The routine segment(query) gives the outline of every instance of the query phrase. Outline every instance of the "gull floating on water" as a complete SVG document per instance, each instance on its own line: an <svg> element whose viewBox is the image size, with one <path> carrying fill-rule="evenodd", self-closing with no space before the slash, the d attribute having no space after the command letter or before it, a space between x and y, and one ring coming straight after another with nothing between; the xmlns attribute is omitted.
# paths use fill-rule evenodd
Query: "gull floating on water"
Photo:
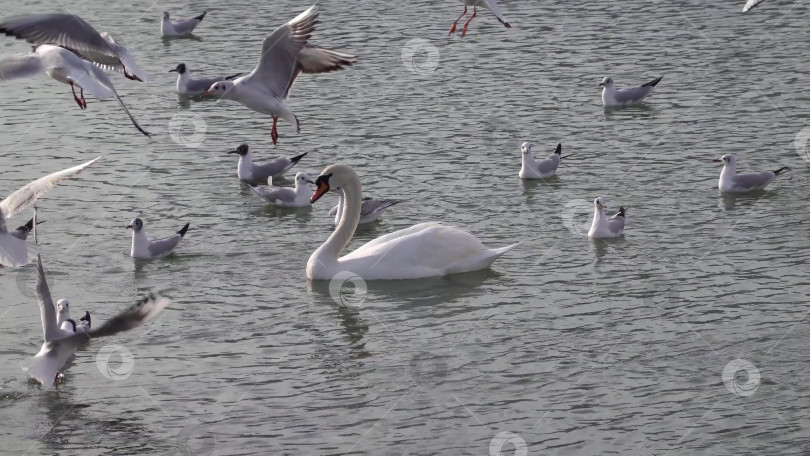
<svg viewBox="0 0 810 456"><path fill-rule="evenodd" d="M340 70L353 64L357 56L308 45L308 41L314 31L318 15L316 6L312 6L291 21L277 29L264 39L258 64L250 74L231 81L220 81L213 84L203 95L216 95L223 98L239 102L254 111L272 116L273 120L271 135L274 145L278 139L277 124L279 116L296 126L296 131L300 133L300 123L295 115L284 102L300 73L322 73Z"/></svg>
<svg viewBox="0 0 810 456"><path fill-rule="evenodd" d="M153 240L148 239L144 230L144 223L140 218L136 218L125 228L133 230L131 256L137 259L158 259L166 257L173 252L185 235L189 228L190 224L188 223L180 230L175 234L166 238Z"/></svg>
<svg viewBox="0 0 810 456"><path fill-rule="evenodd" d="M757 173L743 174L737 174L736 169L737 161L737 157L731 154L727 154L718 159L714 159L713 162L722 162L724 166L721 172L718 186L721 192L736 193L740 193L754 191L762 189L768 185L777 176L790 169L787 167L782 167L774 171L765 171Z"/></svg>
<svg viewBox="0 0 810 456"><path fill-rule="evenodd" d="M523 179L534 178L545 179L554 176L562 158L574 155L570 154L564 156L561 155L561 143L558 144L555 152L546 159L537 162L531 151L532 144L528 142L524 142L521 147L522 157L522 165L518 176Z"/></svg>
<svg viewBox="0 0 810 456"><path fill-rule="evenodd" d="M651 94L655 86L662 80L663 76L661 77L646 83L641 86L628 89L619 90L615 88L614 82L611 77L605 77L599 85L603 87L602 94L603 106L624 106L633 105L639 103Z"/></svg>
<svg viewBox="0 0 810 456"><path fill-rule="evenodd" d="M389 208L394 205L403 202L399 200L388 200L371 197L363 197L362 200L360 218L357 224L366 224L375 221ZM345 199L342 190L335 190L339 197L338 203L329 211L329 215L335 215L335 225L339 225L341 218Z"/></svg>
<svg viewBox="0 0 810 456"><path fill-rule="evenodd" d="M613 217L608 218L605 213L607 206L604 199L600 197L594 200L594 215L592 225L588 233L589 238L594 239L615 238L621 236L623 232L625 223L625 207L620 207L619 212Z"/></svg>
<svg viewBox="0 0 810 456"><path fill-rule="evenodd" d="M308 185L313 183L308 174L300 172L295 175L295 188L285 187L275 187L272 183L272 177L268 177L268 186L257 186L253 184L249 184L253 191L271 204L284 207L307 207L311 206L310 200L310 190Z"/></svg>
<svg viewBox="0 0 810 456"><path fill-rule="evenodd" d="M191 73L185 63L180 63L173 69L168 71L178 73L176 88L177 93L187 95L200 95L208 89L216 82L224 80L231 80L241 75L241 73L237 73L229 76L209 77L195 79L191 77Z"/></svg>
<svg viewBox="0 0 810 456"><path fill-rule="evenodd" d="M465 5L464 12L454 22L449 33L451 35L456 32L457 24L467 13L468 6L473 6L474 10L473 14L470 18L464 25L462 31L462 38L466 35L467 28L470 23L477 15L477 7L487 7L493 12L498 20L507 28L511 28L510 22L507 22L498 6L497 0L459 0Z"/></svg>
<svg viewBox="0 0 810 456"><path fill-rule="evenodd" d="M58 46L50 45L38 45L33 53L28 54L3 57L0 61L0 81L22 78L27 78L44 72L53 79L71 86L74 99L81 109L86 109L87 105L83 93L85 89L98 99L114 97L125 112L133 124L143 135L151 135L141 127L134 118L116 91L111 81L101 68L81 58L69 50ZM79 86L81 96L76 96L74 86Z"/></svg>
<svg viewBox="0 0 810 456"><path fill-rule="evenodd" d="M163 12L161 24L161 35L165 37L184 37L189 36L192 32L202 21L207 13L205 10L202 14L190 19L172 20L168 12Z"/></svg>
<svg viewBox="0 0 810 456"><path fill-rule="evenodd" d="M239 159L237 173L239 179L248 181L257 180L266 180L269 178L277 178L282 177L285 173L299 162L308 152L292 157L281 157L265 163L254 163L253 156L247 144L241 144L235 149L227 153L239 155Z"/></svg>
<svg viewBox="0 0 810 456"><path fill-rule="evenodd" d="M25 40L35 45L49 44L67 49L84 59L92 62L106 69L122 72L126 78L142 81L146 80L146 75L137 65L128 50L119 44L106 32L100 33L77 15L61 13L47 13L23 16L4 20L0 25L0 32Z"/></svg>
<svg viewBox="0 0 810 456"><path fill-rule="evenodd" d="M37 247L24 241L25 237L21 237L14 232L9 233L7 227L7 221L20 212L60 182L79 173L100 158L100 157L85 163L42 177L27 184L0 202L0 265L14 267L25 265L34 260L38 251ZM32 229L34 222L30 222Z"/></svg>
<svg viewBox="0 0 810 456"><path fill-rule="evenodd" d="M745 4L743 8L743 13L747 12L749 11L763 2L765 0L748 0Z"/></svg>
<svg viewBox="0 0 810 456"><path fill-rule="evenodd" d="M36 290L40 308L44 342L39 352L34 356L20 363L23 370L32 378L45 385L56 384L61 375L59 371L74 353L80 344L94 338L108 336L137 327L153 319L170 303L168 299L151 295L142 299L135 304L106 322L97 329L90 329L89 314L85 313L86 324L74 325L74 331L63 329L58 326L52 299L47 283L41 260L37 254L38 276Z"/></svg>

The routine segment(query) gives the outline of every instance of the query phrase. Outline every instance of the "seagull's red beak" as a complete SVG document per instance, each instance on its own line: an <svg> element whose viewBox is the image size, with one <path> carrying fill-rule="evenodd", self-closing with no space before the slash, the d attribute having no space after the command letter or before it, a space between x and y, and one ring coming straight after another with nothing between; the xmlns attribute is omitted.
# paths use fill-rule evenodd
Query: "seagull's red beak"
<svg viewBox="0 0 810 456"><path fill-rule="evenodd" d="M722 159L714 159L711 161L716 162L722 162Z"/></svg>
<svg viewBox="0 0 810 456"><path fill-rule="evenodd" d="M208 96L212 94L213 92L209 90L207 90L200 95L202 96Z"/></svg>
<svg viewBox="0 0 810 456"><path fill-rule="evenodd" d="M132 229L133 227L132 225L128 225L127 224L126 229Z"/></svg>

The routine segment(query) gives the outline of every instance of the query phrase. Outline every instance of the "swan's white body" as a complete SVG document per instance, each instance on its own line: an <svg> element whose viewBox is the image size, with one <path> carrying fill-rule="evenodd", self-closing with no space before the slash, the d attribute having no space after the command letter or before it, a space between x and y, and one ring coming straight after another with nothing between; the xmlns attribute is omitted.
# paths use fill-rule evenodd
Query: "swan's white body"
<svg viewBox="0 0 810 456"><path fill-rule="evenodd" d="M622 236L625 222L625 217L623 214L623 210L615 216L608 218L605 211L606 206L602 198L597 198L594 202L594 215L591 228L588 233L588 237L592 239L599 239L614 238Z"/></svg>
<svg viewBox="0 0 810 456"><path fill-rule="evenodd" d="M514 248L517 244L497 249L488 249L473 235L457 228L433 222L423 223L376 238L343 257L339 256L352 238L359 221L362 201L361 185L357 174L350 168L344 165L332 165L325 170L319 178L318 197L329 189L322 190L323 180L328 174L327 182L334 188L343 190L345 201L340 222L333 233L311 256L308 262L306 272L307 278L329 280L339 273L348 271L366 280L403 279L414 279L440 276L486 269L501 255Z"/></svg>

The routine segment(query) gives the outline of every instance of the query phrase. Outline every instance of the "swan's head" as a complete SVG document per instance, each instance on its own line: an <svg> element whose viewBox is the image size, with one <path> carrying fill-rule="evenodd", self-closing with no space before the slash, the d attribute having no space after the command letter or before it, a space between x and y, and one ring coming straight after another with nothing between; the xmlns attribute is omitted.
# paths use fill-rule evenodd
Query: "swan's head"
<svg viewBox="0 0 810 456"><path fill-rule="evenodd" d="M521 151L523 155L525 155L532 152L531 151L532 143L528 142L524 142L521 146Z"/></svg>
<svg viewBox="0 0 810 456"><path fill-rule="evenodd" d="M594 205L595 209L599 210L603 210L608 208L607 207L605 199L601 197L599 197L594 200Z"/></svg>
<svg viewBox="0 0 810 456"><path fill-rule="evenodd" d="M249 153L249 149L247 144L241 144L235 149L228 152L228 154L237 154L240 156L245 156Z"/></svg>
<svg viewBox="0 0 810 456"><path fill-rule="evenodd" d="M201 94L203 96L216 95L220 97L224 96L226 93L234 87L234 82L229 80L224 81L220 81L216 82L206 91Z"/></svg>
<svg viewBox="0 0 810 456"><path fill-rule="evenodd" d="M57 301L57 312L61 315L65 315L69 313L69 304L68 300L64 299L61 299Z"/></svg>
<svg viewBox="0 0 810 456"><path fill-rule="evenodd" d="M736 166L737 159L735 155L731 154L727 154L722 156L722 157L718 159L714 159L713 162L720 162L724 164L725 167L727 165Z"/></svg>
<svg viewBox="0 0 810 456"><path fill-rule="evenodd" d="M184 63L180 63L173 69L169 70L169 72L175 72L182 75L183 74L187 71L186 65Z"/></svg>
<svg viewBox="0 0 810 456"><path fill-rule="evenodd" d="M306 188L307 184L314 184L310 177L307 173L303 172L298 172L295 177L295 186L298 187L300 186Z"/></svg>
<svg viewBox="0 0 810 456"><path fill-rule="evenodd" d="M328 167L324 170L314 183L317 187L315 192L311 198L311 203L315 202L325 194L331 190L337 192L342 190L347 184L352 184L359 185L359 177L355 171L350 167L342 164L336 164Z"/></svg>
<svg viewBox="0 0 810 456"><path fill-rule="evenodd" d="M133 229L135 231L133 232L138 232L142 230L143 226L143 222L140 218L136 218L131 221L131 223L125 228L129 229Z"/></svg>
<svg viewBox="0 0 810 456"><path fill-rule="evenodd" d="M614 83L611 77L604 77L602 81L599 85L608 88L612 88L614 87Z"/></svg>

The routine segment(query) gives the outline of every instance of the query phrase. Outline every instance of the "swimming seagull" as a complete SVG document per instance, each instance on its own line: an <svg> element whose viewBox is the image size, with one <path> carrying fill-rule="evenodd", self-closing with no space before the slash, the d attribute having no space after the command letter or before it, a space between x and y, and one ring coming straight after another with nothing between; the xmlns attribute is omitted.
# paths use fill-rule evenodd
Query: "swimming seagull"
<svg viewBox="0 0 810 456"><path fill-rule="evenodd" d="M736 169L737 161L737 157L731 154L727 154L718 159L714 159L713 162L722 162L724 165L720 175L718 186L721 192L736 193L741 193L763 189L777 176L790 169L787 167L782 167L774 171L765 171L757 173L743 174L737 174Z"/></svg>
<svg viewBox="0 0 810 456"><path fill-rule="evenodd" d="M362 197L361 212L358 224L365 224L370 223L376 220L389 208L394 205L401 203L401 200L388 200L371 197ZM335 225L339 225L345 202L344 195L342 190L335 190L339 197L339 202L329 211L329 215L335 215Z"/></svg>
<svg viewBox="0 0 810 456"><path fill-rule="evenodd" d="M7 221L35 201L58 183L79 173L101 157L95 159L76 166L42 177L27 184L4 199L0 204L0 265L14 267L21 266L29 263L35 259L38 249L35 245L26 242L14 233L8 232Z"/></svg>
<svg viewBox="0 0 810 456"><path fill-rule="evenodd" d="M32 217L27 223L18 227L15 231L10 233L10 234L18 239L25 241L30 233L33 229L34 224L34 220ZM35 223L38 225L43 223L46 221L42 220Z"/></svg>
<svg viewBox="0 0 810 456"><path fill-rule="evenodd" d="M185 235L189 228L190 224L188 223L180 230L175 234L163 239L152 240L148 239L144 230L144 223L140 218L136 218L125 228L133 230L131 256L137 259L159 259L171 254L178 245Z"/></svg>
<svg viewBox="0 0 810 456"><path fill-rule="evenodd" d="M619 211L614 217L608 218L604 211L607 207L603 198L600 197L594 200L594 206L595 210L592 225L588 233L588 237L592 239L615 238L622 235L625 223L625 207L620 207Z"/></svg>
<svg viewBox="0 0 810 456"><path fill-rule="evenodd" d="M295 187L275 187L272 183L272 177L268 177L268 186L258 186L254 184L249 184L253 191L271 204L283 207L311 207L310 199L311 193L308 184L313 184L308 174L300 172L295 175Z"/></svg>
<svg viewBox="0 0 810 456"><path fill-rule="evenodd" d="M81 318L78 323L72 319L69 313L69 303L67 299L58 299L56 306L56 310L57 314L56 323L61 330L66 331L70 334L78 332L88 332L91 328L91 322L90 313L86 312L85 316Z"/></svg>
<svg viewBox="0 0 810 456"><path fill-rule="evenodd" d="M467 28L469 24L477 15L477 7L487 7L493 12L498 20L507 28L511 28L510 24L504 17L498 6L497 0L460 0L465 6L464 12L454 22L449 33L451 36L456 30L457 24L467 13L468 6L473 6L474 10L473 14L470 18L464 25L462 31L462 38L466 35Z"/></svg>
<svg viewBox="0 0 810 456"><path fill-rule="evenodd" d="M20 363L23 370L32 378L45 385L55 384L61 376L59 371L78 347L82 343L94 338L112 335L135 328L155 318L170 302L167 298L150 295L140 300L135 304L106 322L97 329L90 329L89 313L85 315L87 330L77 328L73 333L58 326L53 303L42 265L41 258L37 255L38 276L36 290L40 308L44 342L39 352L34 356Z"/></svg>
<svg viewBox="0 0 810 456"><path fill-rule="evenodd" d="M203 95L205 96L213 94L226 99L236 101L257 112L272 116L273 124L271 135L274 145L278 139L277 124L279 116L294 125L300 134L300 124L296 116L284 103L300 73L322 73L340 70L354 63L356 56L314 46L309 46L307 42L315 30L318 14L316 6L312 6L294 19L278 28L264 39L260 58L258 64L250 74L231 81L220 81L213 84Z"/></svg>
<svg viewBox="0 0 810 456"><path fill-rule="evenodd" d="M142 81L146 80L145 74L136 64L128 50L124 47L117 44L108 33L100 33L88 23L76 15L63 13L47 13L30 15L7 19L0 23L0 32L29 42L35 45L49 44L62 47L71 51L82 58L90 61L106 69L122 72L128 79Z"/></svg>
<svg viewBox="0 0 810 456"><path fill-rule="evenodd" d="M655 86L662 80L662 76L638 87L621 90L615 88L613 80L609 77L605 77L599 85L603 87L602 94L603 106L626 106L639 103L645 98L651 94Z"/></svg>
<svg viewBox="0 0 810 456"><path fill-rule="evenodd" d="M178 73L176 88L177 93L187 95L199 95L206 91L212 84L218 81L234 79L242 74L239 73L228 76L210 77L192 79L190 71L184 63L180 63L173 69L168 71Z"/></svg>
<svg viewBox="0 0 810 456"><path fill-rule="evenodd" d="M544 179L554 176L562 158L570 156L575 154L569 154L565 156L561 156L561 143L558 144L554 153L548 158L537 162L531 151L532 144L528 142L524 142L521 147L522 157L522 165L518 176L523 179L532 178L537 178Z"/></svg>
<svg viewBox="0 0 810 456"><path fill-rule="evenodd" d="M135 127L144 135L151 136L136 121L116 91L111 81L101 68L81 58L69 50L58 46L50 45L38 45L33 53L21 55L7 56L0 59L0 81L30 77L40 73L45 73L53 79L59 82L70 85L74 99L81 109L86 109L87 105L83 93L85 89L98 99L114 97L125 112ZM74 86L80 86L80 97L76 95Z"/></svg>
<svg viewBox="0 0 810 456"><path fill-rule="evenodd" d="M171 20L168 12L163 12L161 27L161 35L165 37L185 37L191 34L194 29L201 23L208 11L205 11L201 14L191 19Z"/></svg>
<svg viewBox="0 0 810 456"><path fill-rule="evenodd" d="M743 13L750 11L752 9L757 6L765 0L748 0L744 6L743 9Z"/></svg>
<svg viewBox="0 0 810 456"><path fill-rule="evenodd" d="M308 152L292 157L281 157L265 163L254 163L253 156L247 144L241 144L235 149L227 153L239 155L239 159L237 173L239 179L248 181L255 180L264 180L281 177L290 169L298 163Z"/></svg>

